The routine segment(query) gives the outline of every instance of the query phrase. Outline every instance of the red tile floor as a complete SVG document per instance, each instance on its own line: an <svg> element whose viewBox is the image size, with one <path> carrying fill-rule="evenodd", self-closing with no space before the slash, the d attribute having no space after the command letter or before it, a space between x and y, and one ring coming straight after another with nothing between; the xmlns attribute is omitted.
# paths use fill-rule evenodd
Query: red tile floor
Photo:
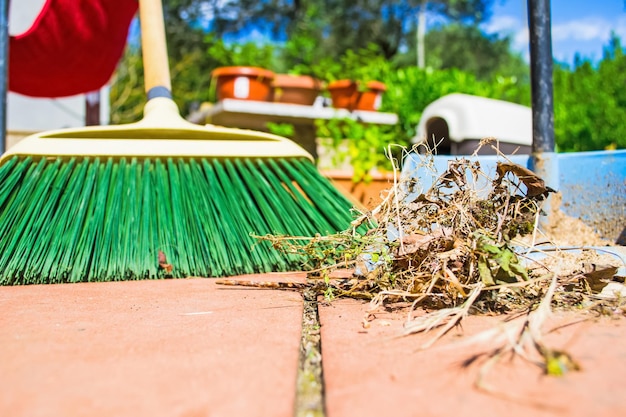
<svg viewBox="0 0 626 417"><path fill-rule="evenodd" d="M0 287L0 416L22 417L41 416L182 416L294 416L303 301L299 292L219 286L209 279L176 280ZM520 360L499 364L485 379L495 393L487 393L474 387L480 366L463 368L460 363L479 348L461 344L478 331L496 326L501 317L471 317L427 351L417 349L430 335L400 336L405 313L379 313L367 329L361 323L368 304L351 300L338 300L329 305L319 303L326 412L328 417L367 416L620 416L626 415L626 397L623 393L626 364L626 320L590 320L554 331L546 339L552 346L566 348L579 362L583 370L559 378L543 376L539 369ZM577 320L577 315L556 314L548 327ZM256 277L261 280L285 279L283 274Z"/></svg>

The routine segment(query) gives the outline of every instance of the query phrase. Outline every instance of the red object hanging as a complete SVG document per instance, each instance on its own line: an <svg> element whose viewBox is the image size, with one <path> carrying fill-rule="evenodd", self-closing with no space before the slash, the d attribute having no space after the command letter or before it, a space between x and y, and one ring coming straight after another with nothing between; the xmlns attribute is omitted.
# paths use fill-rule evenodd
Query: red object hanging
<svg viewBox="0 0 626 417"><path fill-rule="evenodd" d="M9 49L9 90L21 94L36 97L58 97L69 96L97 90L108 82L123 52L126 42L130 23L138 8L138 0L48 0L29 31L10 38Z"/></svg>

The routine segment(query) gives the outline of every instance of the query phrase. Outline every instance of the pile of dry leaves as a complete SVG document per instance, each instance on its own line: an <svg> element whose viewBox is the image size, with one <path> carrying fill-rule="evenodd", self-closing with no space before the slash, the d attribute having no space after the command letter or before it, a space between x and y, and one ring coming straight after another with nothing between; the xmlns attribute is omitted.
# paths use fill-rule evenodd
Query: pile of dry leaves
<svg viewBox="0 0 626 417"><path fill-rule="evenodd" d="M549 236L541 235L538 228L542 204L554 191L531 171L506 159L502 154L494 178L489 178L476 158L461 158L450 161L445 172L437 176L428 154L423 157L424 167L432 170L435 179L426 190L420 189L419 177L399 179L378 207L354 220L352 229L336 235L311 237L266 236L278 249L301 256L312 280L330 297L346 296L372 299L374 304L412 299L415 306L440 309L456 307L472 299L472 308L478 311L505 312L535 304L546 291L554 275L558 277L557 292L567 291L567 304L583 302L586 296L592 295L613 279L619 264L614 257L600 255L581 246L575 256L552 247L542 250L537 242L545 243ZM564 257L571 260L572 256L581 261L567 271L554 269L555 262ZM350 278L331 279L338 270L349 271Z"/></svg>
<svg viewBox="0 0 626 417"><path fill-rule="evenodd" d="M309 284L331 299L335 297L370 298L372 311L383 305L410 302L412 312L419 307L428 312L408 320L403 331L407 334L438 329L432 344L470 313L505 313L526 311L527 317L515 331L517 344L525 339L543 358L543 364L549 371L552 352L542 345L538 331L551 308L585 309L618 316L626 315L626 292L623 285L624 278L615 275L622 263L619 258L582 246L562 250L538 225L545 214L541 207L548 197L558 201L558 195L531 171L501 156L492 179L482 169L478 158L460 158L450 161L446 171L440 174L435 171L432 154L422 154L422 169L431 170L434 181L424 190L417 176L398 179L378 207L359 216L353 223L352 229L336 235L311 237L266 236L279 250L298 254L309 271ZM572 221L556 209L560 221L571 231ZM568 366L567 356L560 355L561 360L554 369L564 371ZM606 292L611 283L618 285L617 291ZM554 221L548 231L559 232ZM607 243L596 237L591 242Z"/></svg>

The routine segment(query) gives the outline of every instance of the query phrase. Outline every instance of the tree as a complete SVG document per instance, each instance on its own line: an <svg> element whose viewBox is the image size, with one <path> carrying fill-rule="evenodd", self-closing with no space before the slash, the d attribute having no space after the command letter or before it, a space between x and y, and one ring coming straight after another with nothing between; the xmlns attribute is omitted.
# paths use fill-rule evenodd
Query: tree
<svg viewBox="0 0 626 417"><path fill-rule="evenodd" d="M305 35L317 38L323 48L329 55L339 56L349 49L365 48L371 43L377 44L386 58L393 57L412 34L419 8L427 7L430 12L442 15L454 21L476 23L482 21L488 17L493 0L403 0L397 1L383 0L233 0L227 2L229 6L229 13L219 13L215 18L212 28L218 36L228 33L243 33L252 27L259 28L270 36L272 40L283 40L297 36Z"/></svg>
<svg viewBox="0 0 626 417"><path fill-rule="evenodd" d="M206 7L202 7L204 3L214 3L195 0L164 0L163 3L166 37L168 45L168 52L171 57L175 59L192 52L199 50L204 50L204 41L205 31L202 25L202 17L206 12Z"/></svg>
<svg viewBox="0 0 626 417"><path fill-rule="evenodd" d="M626 148L626 126L623 122L626 118L626 59L626 54L619 38L613 35L609 45L605 48L603 59L595 67L591 62L578 60L577 64L573 71L568 68L556 67L554 72L555 138L559 151L582 151L599 150L607 148Z"/></svg>
<svg viewBox="0 0 626 417"><path fill-rule="evenodd" d="M141 57L137 48L127 46L114 74L111 81L111 86L109 96L111 112L110 111L110 124L118 124L134 122L138 121L142 117L143 106L145 103L145 95L143 85L143 65Z"/></svg>
<svg viewBox="0 0 626 417"><path fill-rule="evenodd" d="M485 80L499 76L513 77L522 82L529 82L529 69L520 54L511 51L511 37L501 37L496 34L489 35L484 33L475 25L466 25L458 23L454 23L444 26L440 26L428 32L425 40L427 53L426 58L426 66L437 69L447 69L454 68L474 74L479 80ZM397 57L397 64L402 65L412 65L416 62L414 42L408 49L407 54Z"/></svg>
<svg viewBox="0 0 626 417"><path fill-rule="evenodd" d="M401 44L412 38L411 26L420 7L427 7L432 11L462 22L475 22L484 19L493 0L405 0L399 1L377 0L164 0L164 13L174 97L183 113L187 113L195 103L210 100L210 72L218 66L233 65L258 65L280 72L292 71L313 73L324 79L335 78L345 71L345 66L362 68L372 61L384 60L398 53ZM118 84L112 91L112 101L117 102L128 95L128 83L134 84L133 103L143 96L143 78L123 69L117 75ZM267 45L242 44L223 42L228 34L242 33L256 26L280 42ZM138 50L128 50L119 67L136 65L140 55ZM125 116L115 122L133 121L140 112L134 103L132 112L122 112ZM368 51L365 55L354 52L359 50ZM120 109L130 107L120 103Z"/></svg>

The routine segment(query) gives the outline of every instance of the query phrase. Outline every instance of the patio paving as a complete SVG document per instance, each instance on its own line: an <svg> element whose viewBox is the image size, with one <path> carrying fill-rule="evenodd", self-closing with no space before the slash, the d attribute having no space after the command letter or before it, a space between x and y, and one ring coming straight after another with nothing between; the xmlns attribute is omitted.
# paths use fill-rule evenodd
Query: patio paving
<svg viewBox="0 0 626 417"><path fill-rule="evenodd" d="M587 321L563 328L546 336L545 340L550 347L565 349L580 363L583 372L571 372L561 378L544 376L539 368L517 359L511 363L506 359L491 370L485 380L495 392L489 393L474 387L481 365L464 368L460 365L474 353L485 351L484 347L460 344L471 336L497 325L503 318L471 316L463 322L463 330L454 330L429 349L419 350L419 346L429 340L433 335L413 335L399 337L407 313L377 313L369 328L364 328L362 323L368 304L352 300L338 300L329 305L320 305L320 315L327 416L334 417L391 415L395 417L412 416L426 417L459 415L464 416L615 416L626 415L626 397L622 395L623 371L626 367L626 323L622 320L603 319ZM544 329L580 320L581 315L558 313Z"/></svg>
<svg viewBox="0 0 626 417"><path fill-rule="evenodd" d="M294 416L303 302L299 292L219 286L211 279L171 280L0 287L0 382L0 416L183 416ZM417 347L431 336L415 335L399 337L406 313L379 312L366 329L362 324L368 303L352 300L337 300L319 305L326 413L328 417L361 416L509 416L626 416L626 397L621 394L626 358L626 320L596 319L561 328L545 337L550 347L566 349L582 365L582 372L572 372L561 378L543 376L539 369L521 360L496 365L485 380L496 393L488 393L473 387L481 366L461 367L463 361L483 348L463 344L470 336L496 325L502 317L471 317L434 346L421 352ZM262 281L304 279L304 274L268 274L244 278ZM546 329L578 320L581 315L557 313Z"/></svg>
<svg viewBox="0 0 626 417"><path fill-rule="evenodd" d="M293 416L302 316L302 300L300 294L294 292L217 287L212 279L182 279L175 280L68 284L39 286L0 287L0 382L0 416L24 417L45 416L169 416Z"/></svg>

